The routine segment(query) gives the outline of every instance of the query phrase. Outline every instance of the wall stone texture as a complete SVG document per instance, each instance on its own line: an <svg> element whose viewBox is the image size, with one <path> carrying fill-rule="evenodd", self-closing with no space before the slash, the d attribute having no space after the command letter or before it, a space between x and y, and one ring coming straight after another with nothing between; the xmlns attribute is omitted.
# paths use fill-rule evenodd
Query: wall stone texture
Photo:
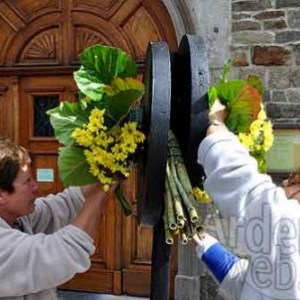
<svg viewBox="0 0 300 300"><path fill-rule="evenodd" d="M243 1L231 0L231 15L232 25L230 51L230 55L234 65L234 75L243 78L249 74L257 74L263 80L265 87L264 101L268 114L275 125L282 126L292 127L300 124L300 0L247 0Z"/></svg>

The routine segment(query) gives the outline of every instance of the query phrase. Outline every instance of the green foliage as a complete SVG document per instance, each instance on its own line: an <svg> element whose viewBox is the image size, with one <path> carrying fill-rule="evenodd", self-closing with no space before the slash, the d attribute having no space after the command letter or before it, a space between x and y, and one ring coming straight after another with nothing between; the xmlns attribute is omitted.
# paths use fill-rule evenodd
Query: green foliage
<svg viewBox="0 0 300 300"><path fill-rule="evenodd" d="M101 101L104 93L105 84L99 80L94 72L89 73L84 67L81 67L78 71L74 72L74 78L80 91L90 98L96 101Z"/></svg>
<svg viewBox="0 0 300 300"><path fill-rule="evenodd" d="M47 111L47 114L50 115L50 120L51 124L54 129L54 132L56 137L60 143L69 146L73 144L74 140L71 135L75 128L80 127L88 121L89 111L83 108L79 102L75 103L71 103L66 101L64 101L57 107Z"/></svg>
<svg viewBox="0 0 300 300"><path fill-rule="evenodd" d="M231 61L230 59L226 61L222 69L220 76L220 83L223 83L228 81L228 76L231 70L232 64L232 59Z"/></svg>
<svg viewBox="0 0 300 300"><path fill-rule="evenodd" d="M129 112L132 105L135 101L135 100L141 96L141 92L137 90L128 90L124 91L120 91L116 94L110 97L108 102L107 100L107 104L106 108L107 112L113 119L118 120L122 118L124 116L128 115Z"/></svg>
<svg viewBox="0 0 300 300"><path fill-rule="evenodd" d="M136 77L138 69L136 64L127 53L118 48L102 45L95 45L85 49L79 56L79 59L86 72L94 76L101 82L105 84L109 84L114 78L119 77L123 78L128 77Z"/></svg>
<svg viewBox="0 0 300 300"><path fill-rule="evenodd" d="M226 119L226 124L231 131L236 133L241 132L247 132L252 121L256 119L257 115L260 110L262 98L257 89L246 82L248 81L237 79L233 79L216 87L218 92L218 96L220 100L227 108L229 113Z"/></svg>
<svg viewBox="0 0 300 300"><path fill-rule="evenodd" d="M73 74L78 87L82 92L93 100L98 101L102 100L104 94L104 90L107 85L110 85L113 80L118 77L122 78L127 77L137 77L137 67L134 61L123 51L117 48L101 45L95 45L85 49L80 55L79 58L82 65L78 71Z"/></svg>
<svg viewBox="0 0 300 300"><path fill-rule="evenodd" d="M89 167L86 161L82 147L71 146L69 147L63 147L59 148L59 152L58 163L61 178L65 186L71 186L73 185L78 186L91 184L97 182L97 180L89 171Z"/></svg>
<svg viewBox="0 0 300 300"><path fill-rule="evenodd" d="M209 103L210 109L217 97L228 110L228 115L225 122L229 129L231 131L235 133L247 132L252 121L256 119L261 107L263 90L263 85L259 77L253 75L249 76L245 79L234 79L228 80L227 78L230 68L229 62L227 62L224 67L220 79L220 83L215 86L211 86L208 91Z"/></svg>

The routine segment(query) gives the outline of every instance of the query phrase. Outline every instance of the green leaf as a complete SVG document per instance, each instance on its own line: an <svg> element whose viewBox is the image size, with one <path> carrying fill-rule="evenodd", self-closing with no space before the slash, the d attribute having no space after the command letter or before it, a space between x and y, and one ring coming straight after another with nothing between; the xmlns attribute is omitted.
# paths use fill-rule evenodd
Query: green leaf
<svg viewBox="0 0 300 300"><path fill-rule="evenodd" d="M71 133L78 127L80 127L88 122L89 112L88 110L82 108L79 102L71 103L67 101L62 101L59 106L53 109L47 111L47 114L50 115L50 122L54 129L55 135L59 142L64 145L68 146L73 144L74 140L71 136Z"/></svg>
<svg viewBox="0 0 300 300"><path fill-rule="evenodd" d="M137 68L136 64L127 53L120 49L113 47L102 45L95 45L85 49L80 55L79 58L82 65L88 72L97 77L99 81L105 84L109 84L116 77L137 77Z"/></svg>
<svg viewBox="0 0 300 300"><path fill-rule="evenodd" d="M97 182L97 178L94 177L89 171L89 165L87 164L85 156L82 148L78 147L71 146L67 147L59 148L59 153L58 162L60 177L63 182L65 186L73 186L71 185L79 186L91 184Z"/></svg>
<svg viewBox="0 0 300 300"><path fill-rule="evenodd" d="M128 114L133 104L141 98L144 92L144 85L138 80L131 78L127 78L123 79L117 78L112 81L112 85L107 88L107 94L105 98L106 100L106 112L116 120L120 119L124 116Z"/></svg>
<svg viewBox="0 0 300 300"><path fill-rule="evenodd" d="M216 87L218 92L218 96L221 101L227 108L229 113L226 119L226 124L231 131L235 133L240 132L247 132L252 121L257 118L257 115L260 110L262 99L261 95L257 89L251 85L248 84L247 81L239 79L235 79L229 81L225 83L222 83Z"/></svg>
<svg viewBox="0 0 300 300"><path fill-rule="evenodd" d="M255 75L249 75L246 79L247 83L252 86L255 87L260 94L261 95L263 95L263 91L264 89L263 84L259 77Z"/></svg>
<svg viewBox="0 0 300 300"><path fill-rule="evenodd" d="M218 93L216 88L214 86L210 86L212 87L209 87L208 92L208 100L209 108L211 108L214 102L218 97Z"/></svg>
<svg viewBox="0 0 300 300"><path fill-rule="evenodd" d="M78 71L74 72L74 79L76 82L77 86L81 92L90 98L96 101L98 101L102 99L104 91L105 84L102 82L100 80L97 76L86 71L84 67L81 67Z"/></svg>
<svg viewBox="0 0 300 300"><path fill-rule="evenodd" d="M132 214L133 212L132 206L131 205L127 200L119 184L116 189L115 191L118 202L119 203L122 210L126 217Z"/></svg>
<svg viewBox="0 0 300 300"><path fill-rule="evenodd" d="M135 90L130 90L126 91L121 91L117 94L111 97L107 100L107 104L106 111L114 120L119 120L127 115L130 111L130 109L133 105L135 103L139 100L142 94L141 91Z"/></svg>
<svg viewBox="0 0 300 300"><path fill-rule="evenodd" d="M228 59L225 63L222 69L220 77L220 83L224 83L228 81L228 76L230 72L232 65L232 60Z"/></svg>

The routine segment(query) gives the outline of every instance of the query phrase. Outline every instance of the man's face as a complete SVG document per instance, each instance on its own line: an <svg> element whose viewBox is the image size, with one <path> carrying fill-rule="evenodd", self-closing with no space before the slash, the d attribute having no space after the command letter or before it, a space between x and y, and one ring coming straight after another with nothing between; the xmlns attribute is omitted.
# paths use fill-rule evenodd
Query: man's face
<svg viewBox="0 0 300 300"><path fill-rule="evenodd" d="M20 169L16 178L14 182L13 181L14 190L11 194L5 191L0 191L0 214L6 221L10 223L15 221L19 217L32 213L34 209L34 201L38 186L37 182L31 177L30 166L28 165L23 165Z"/></svg>

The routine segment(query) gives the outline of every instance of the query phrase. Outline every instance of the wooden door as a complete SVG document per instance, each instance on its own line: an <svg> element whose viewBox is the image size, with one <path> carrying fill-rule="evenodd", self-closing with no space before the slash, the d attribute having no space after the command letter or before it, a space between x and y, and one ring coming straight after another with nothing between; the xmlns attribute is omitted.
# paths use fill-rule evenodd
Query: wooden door
<svg viewBox="0 0 300 300"><path fill-rule="evenodd" d="M161 0L124 0L120 1L108 0L49 0L45 1L19 0L0 0L0 117L0 134L8 136L29 149L34 156L33 171L40 185L40 195L61 191L63 187L59 177L57 166L57 150L59 146L53 135L46 111L64 100L77 101L77 89L71 73L79 67L77 56L85 47L98 43L102 43L119 47L131 54L139 65L141 74L143 73L145 53L149 41L163 40L169 43L171 50L176 50L177 46L176 38L172 22ZM102 220L96 240L96 252L92 258L92 267L87 273L77 275L61 288L76 290L96 291L101 293L126 294L141 296L149 295L150 283L152 240L152 229L141 227L136 216L124 217L115 199L111 199ZM125 195L135 207L138 201L137 188L137 170L134 168L130 177L124 184ZM171 266L171 291L173 286L173 281L177 268L177 252L174 246Z"/></svg>

